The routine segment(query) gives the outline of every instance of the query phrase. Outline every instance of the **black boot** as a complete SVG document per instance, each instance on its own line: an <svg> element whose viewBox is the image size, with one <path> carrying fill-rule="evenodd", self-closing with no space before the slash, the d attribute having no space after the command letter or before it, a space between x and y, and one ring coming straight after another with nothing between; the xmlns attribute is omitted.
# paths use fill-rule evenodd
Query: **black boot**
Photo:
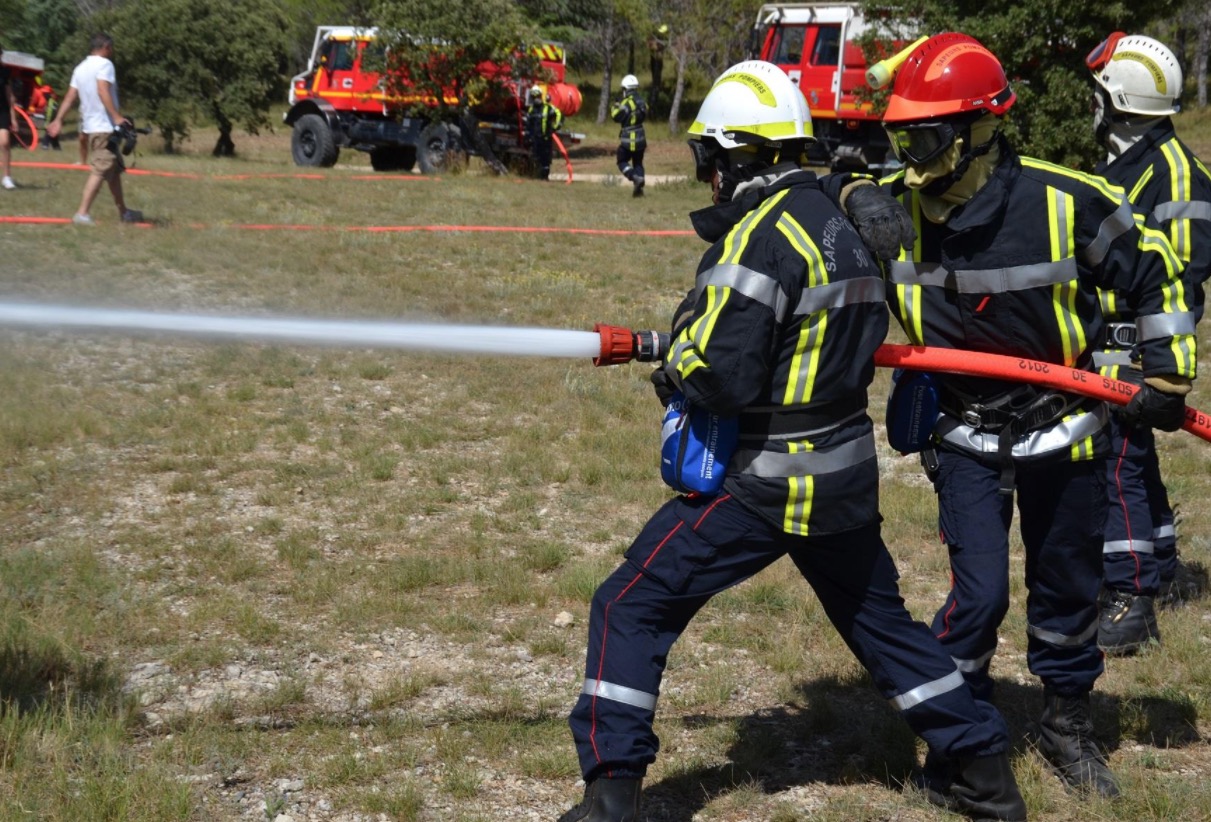
<svg viewBox="0 0 1211 822"><path fill-rule="evenodd" d="M912 781L921 790L927 792L945 793L953 782L956 769L956 761L938 752L932 748L928 748L923 766L913 774Z"/></svg>
<svg viewBox="0 0 1211 822"><path fill-rule="evenodd" d="M1109 590L1101 597L1098 636L1098 645L1107 655L1120 656L1132 654L1151 641L1160 642L1160 636L1155 613L1153 597Z"/></svg>
<svg viewBox="0 0 1211 822"><path fill-rule="evenodd" d="M1094 734L1091 717L1090 697L1088 692L1075 696L1062 696L1048 688L1044 690L1044 709L1038 726L1037 745L1039 751L1069 787L1080 791L1095 792L1104 798L1116 798L1120 793L1116 779L1108 767L1105 756Z"/></svg>
<svg viewBox="0 0 1211 822"><path fill-rule="evenodd" d="M983 757L964 757L952 760L940 758L934 764L949 763L949 771L944 768L937 772L944 777L948 776L951 782L943 789L939 790L932 786L926 787L926 795L930 802L967 816L972 819L1002 822L1025 822L1027 815L1026 805L1016 783L1007 752ZM927 757L926 768L930 765Z"/></svg>
<svg viewBox="0 0 1211 822"><path fill-rule="evenodd" d="M639 813L642 779L636 778L615 779L599 778L587 784L583 799L579 804L562 815L557 822L637 822Z"/></svg>

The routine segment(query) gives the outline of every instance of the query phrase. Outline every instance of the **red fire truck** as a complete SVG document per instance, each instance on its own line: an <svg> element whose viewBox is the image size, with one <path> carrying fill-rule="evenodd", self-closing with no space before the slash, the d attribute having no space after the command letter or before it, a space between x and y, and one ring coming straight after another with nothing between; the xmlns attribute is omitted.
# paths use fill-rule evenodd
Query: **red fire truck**
<svg viewBox="0 0 1211 822"><path fill-rule="evenodd" d="M565 54L562 45L547 41L531 48L549 79L511 78L492 65L481 66L481 74L494 80L492 94L471 106L472 118L448 123L422 113L437 103L418 94L389 95L383 74L373 69L376 30L349 26L321 26L317 30L307 70L292 79L289 95L290 107L283 120L292 128L292 157L299 166L333 166L342 147L368 152L374 170L409 170L418 165L423 173L437 173L470 156L490 153L508 165L522 168L530 159L524 139L524 113L526 94L534 84L545 89L551 103L569 117L578 111L582 102L578 88L565 82ZM564 146L578 142L582 136L562 131L559 136Z"/></svg>
<svg viewBox="0 0 1211 822"><path fill-rule="evenodd" d="M776 64L799 86L808 101L818 142L814 147L813 160L837 170L867 169L877 172L898 166L885 133L880 124L880 114L869 101L862 100L856 93L865 86L866 61L861 48L855 40L870 29L857 1L827 3L771 3L761 6L754 28L754 56Z"/></svg>

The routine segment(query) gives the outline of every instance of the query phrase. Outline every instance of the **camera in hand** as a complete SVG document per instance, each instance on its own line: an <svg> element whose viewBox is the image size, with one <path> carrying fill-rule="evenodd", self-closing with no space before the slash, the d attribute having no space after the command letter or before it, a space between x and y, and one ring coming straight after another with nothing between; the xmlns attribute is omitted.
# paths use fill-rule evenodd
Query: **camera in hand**
<svg viewBox="0 0 1211 822"><path fill-rule="evenodd" d="M116 127L107 144L108 149L116 154L120 152L123 156L129 156L134 150L137 144L138 134L151 134L151 128L135 128L133 119L128 119Z"/></svg>

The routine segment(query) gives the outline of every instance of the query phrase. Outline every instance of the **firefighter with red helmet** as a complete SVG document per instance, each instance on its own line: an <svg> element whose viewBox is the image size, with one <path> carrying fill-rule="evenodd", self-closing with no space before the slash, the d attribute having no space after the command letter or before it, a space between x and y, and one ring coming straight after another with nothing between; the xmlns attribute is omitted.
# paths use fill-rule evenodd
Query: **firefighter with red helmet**
<svg viewBox="0 0 1211 822"><path fill-rule="evenodd" d="M719 75L689 130L698 180L712 185L715 205L690 215L699 236L712 244L698 267L695 287L675 314L671 349L653 379L663 400L675 389L696 409L736 420L736 438L721 488L676 496L655 513L592 599L583 688L569 718L585 783L584 799L559 822L638 822L641 782L660 745L652 728L668 651L709 599L788 555L817 594L823 609L879 689L916 733L955 762L955 775L938 800L979 819L1025 820L1026 809L1009 764L1007 727L997 710L978 706L956 665L924 624L912 619L898 591L896 568L879 532L878 470L872 421L867 414L867 390L874 374L873 354L886 335L888 320L881 269L861 237L801 163L813 135L808 103L789 77L772 63L747 60Z"/></svg>
<svg viewBox="0 0 1211 822"><path fill-rule="evenodd" d="M1001 129L1016 98L998 59L972 36L944 32L916 45L898 70L883 123L904 168L881 182L911 213L917 236L910 249L889 265L886 296L912 344L1008 355L1092 371L1092 356L1106 333L1097 298L1100 287L1120 291L1136 315L1144 386L1126 409L1145 424L1172 430L1184 417L1184 392L1195 374L1194 316L1185 294L1181 262L1154 224L1137 225L1123 190L1098 178L1017 154ZM922 460L938 495L940 535L949 549L952 587L932 626L963 672L977 700L991 708L993 685L990 668L1010 596L1009 533L1016 494L1025 559L1028 665L1045 686L1036 747L1068 786L1112 798L1120 790L1093 732L1089 695L1104 666L1097 640L1106 498L1107 406L1073 395L997 380L937 374L940 413ZM946 755L931 748L922 777L928 786L946 785L954 768Z"/></svg>
<svg viewBox="0 0 1211 822"><path fill-rule="evenodd" d="M1186 265L1187 298L1198 315L1202 312L1203 284L1211 273L1211 178L1207 169L1177 136L1171 118L1177 111L1184 78L1174 52L1153 38L1115 32L1091 52L1086 61L1094 80L1094 133L1107 154L1094 171L1126 190L1136 212L1153 217ZM1158 603L1181 601L1176 576L1178 563L1174 515L1160 470L1153 431L1146 425L1132 424L1117 412L1110 420L1111 458L1108 463L1109 514L1103 551L1104 585L1098 644L1109 655L1131 654L1147 643L1161 640L1154 609ZM1093 357L1103 375L1140 384L1145 381L1135 355L1139 328L1135 315L1120 291L1102 291L1103 314L1109 322L1102 344Z"/></svg>

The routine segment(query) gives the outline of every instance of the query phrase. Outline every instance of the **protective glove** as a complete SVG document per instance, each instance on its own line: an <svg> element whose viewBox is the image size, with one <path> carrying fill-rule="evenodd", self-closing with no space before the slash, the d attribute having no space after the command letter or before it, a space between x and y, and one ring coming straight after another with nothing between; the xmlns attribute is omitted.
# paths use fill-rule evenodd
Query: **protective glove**
<svg viewBox="0 0 1211 822"><path fill-rule="evenodd" d="M1119 421L1130 427L1149 427L1164 431L1177 431L1185 420L1185 393L1171 393L1157 389L1149 379L1136 393L1127 405L1118 410Z"/></svg>
<svg viewBox="0 0 1211 822"><path fill-rule="evenodd" d="M872 181L860 180L846 186L841 195L841 204L843 209L868 249L880 259L885 261L894 260L900 256L901 248L911 248L917 236L910 215L901 203Z"/></svg>
<svg viewBox="0 0 1211 822"><path fill-rule="evenodd" d="M653 370L649 378L661 403L662 407L667 407L677 387L662 365Z"/></svg>

